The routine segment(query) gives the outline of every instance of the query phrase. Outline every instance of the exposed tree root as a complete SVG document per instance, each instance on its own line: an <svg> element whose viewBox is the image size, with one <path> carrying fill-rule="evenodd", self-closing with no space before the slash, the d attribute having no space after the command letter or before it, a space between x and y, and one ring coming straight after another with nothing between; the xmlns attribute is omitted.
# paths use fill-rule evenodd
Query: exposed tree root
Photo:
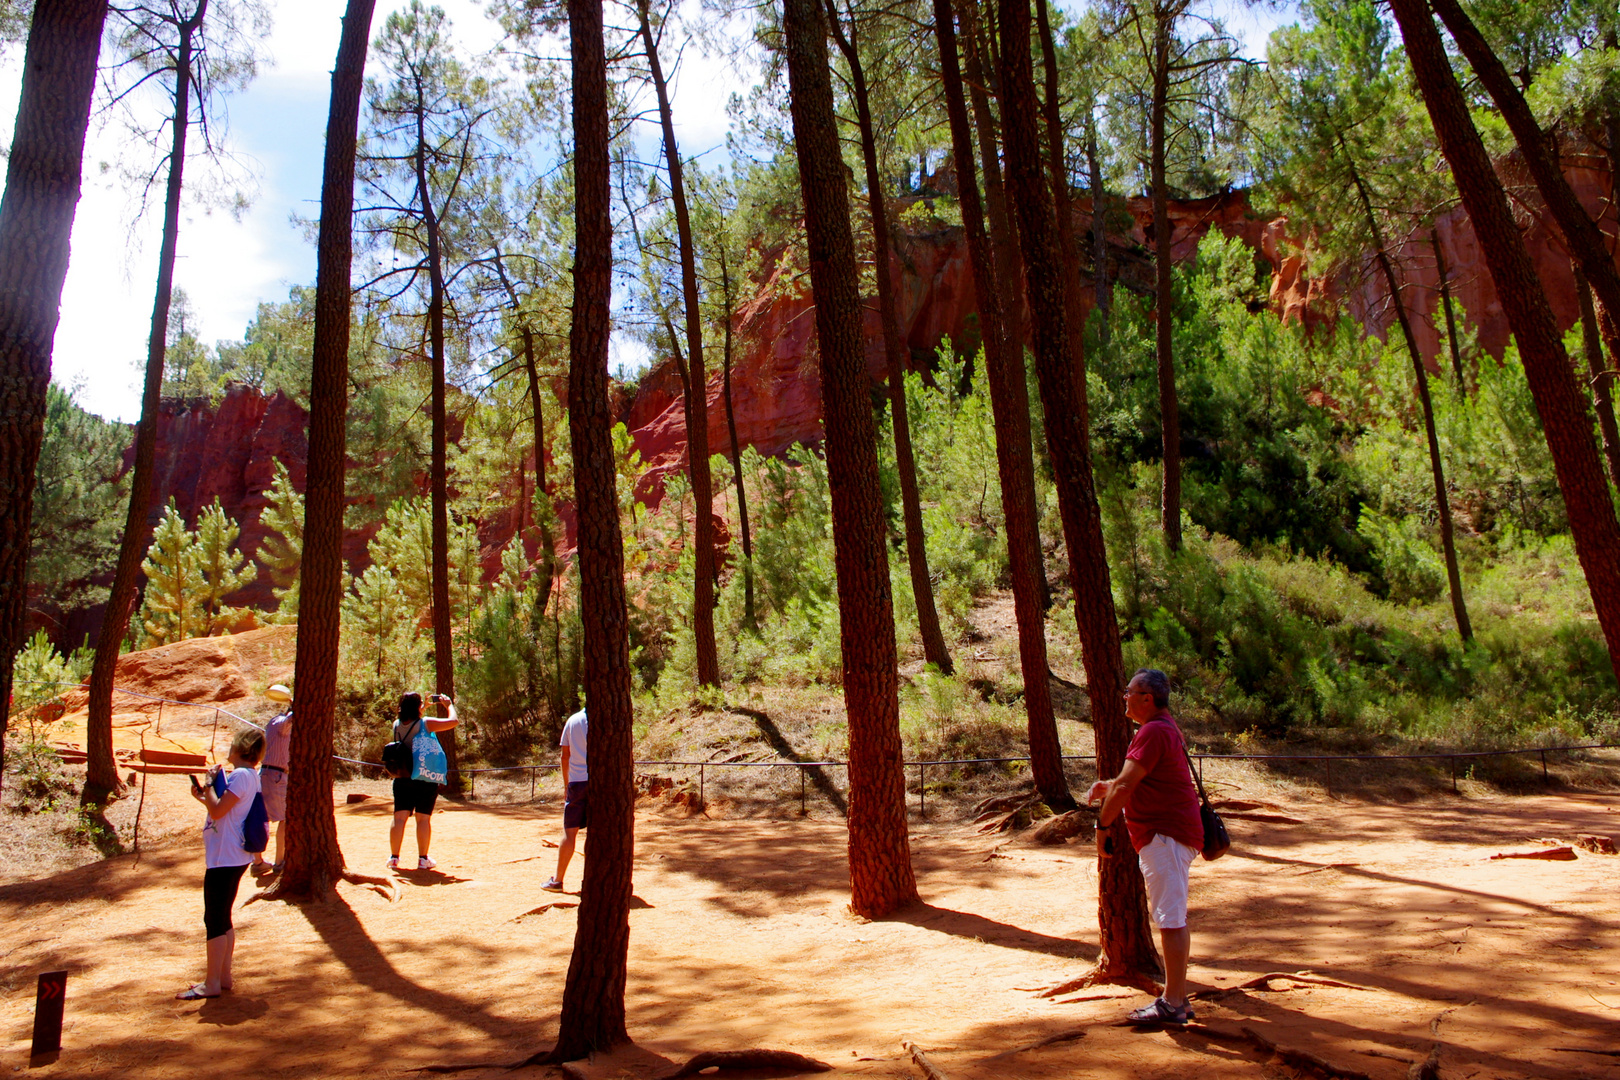
<svg viewBox="0 0 1620 1080"><path fill-rule="evenodd" d="M1095 968L1092 972L1049 988L1040 992L1041 998L1050 998L1077 991L1105 985L1113 985L1133 987L1156 996L1163 990L1162 984L1146 974L1134 971L1113 974Z"/></svg>
<svg viewBox="0 0 1620 1080"><path fill-rule="evenodd" d="M902 1040L901 1044L903 1048L909 1052L913 1060L928 1080L948 1080L946 1074L941 1071L916 1044L908 1040Z"/></svg>
<svg viewBox="0 0 1620 1080"><path fill-rule="evenodd" d="M975 807L977 814L974 820L980 833L1004 832L1025 827L1030 824L1032 811L1043 804L1042 796L1036 790L986 800Z"/></svg>
<svg viewBox="0 0 1620 1080"><path fill-rule="evenodd" d="M1039 824L1032 833L1032 839L1038 843L1052 845L1060 844L1079 834L1094 822L1095 814L1082 810L1074 810L1047 819Z"/></svg>
<svg viewBox="0 0 1620 1080"><path fill-rule="evenodd" d="M697 1054L673 1072L663 1074L662 1080L673 1080L696 1075L711 1066L723 1071L730 1069L791 1069L803 1073L832 1071L833 1065L791 1051L764 1049L750 1049L731 1051L708 1051Z"/></svg>
<svg viewBox="0 0 1620 1080"><path fill-rule="evenodd" d="M400 899L397 883L391 879L381 876L361 874L344 868L341 875L341 879L351 884L374 888L391 902L396 902Z"/></svg>
<svg viewBox="0 0 1620 1080"><path fill-rule="evenodd" d="M1253 989L1268 992L1280 992L1284 990L1270 986L1272 980L1284 980L1311 985L1371 992L1375 992L1373 988L1316 975L1307 970L1295 973L1279 972L1266 973L1230 987L1196 992L1188 996L1213 999L1235 990Z"/></svg>
<svg viewBox="0 0 1620 1080"><path fill-rule="evenodd" d="M1555 1052L1580 1053L1613 1057L1620 1058L1620 1050L1556 1047L1552 1048Z"/></svg>

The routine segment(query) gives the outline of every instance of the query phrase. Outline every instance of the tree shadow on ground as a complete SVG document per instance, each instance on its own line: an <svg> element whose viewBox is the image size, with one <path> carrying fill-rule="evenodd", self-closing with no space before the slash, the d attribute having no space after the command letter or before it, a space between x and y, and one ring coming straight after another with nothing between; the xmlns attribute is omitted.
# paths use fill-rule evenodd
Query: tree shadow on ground
<svg viewBox="0 0 1620 1080"><path fill-rule="evenodd" d="M939 907L920 900L875 922L905 923L924 929L969 939L988 945L1032 951L1063 958L1095 960L1099 950L1091 943L1047 935L971 913Z"/></svg>
<svg viewBox="0 0 1620 1080"><path fill-rule="evenodd" d="M330 950L336 961L348 969L355 981L370 989L394 998L404 1004L477 1028L492 1037L504 1039L513 1035L513 1023L491 1013L484 1002L460 997L413 982L398 971L374 941L351 907L339 895L330 901L300 905L298 909Z"/></svg>
<svg viewBox="0 0 1620 1080"><path fill-rule="evenodd" d="M770 716L765 711L732 704L728 710L753 719L762 737L780 757L796 762L805 760L785 737ZM807 766L802 770L808 773L812 783L828 802L832 804L841 816L847 817L848 811L846 798L821 766Z"/></svg>

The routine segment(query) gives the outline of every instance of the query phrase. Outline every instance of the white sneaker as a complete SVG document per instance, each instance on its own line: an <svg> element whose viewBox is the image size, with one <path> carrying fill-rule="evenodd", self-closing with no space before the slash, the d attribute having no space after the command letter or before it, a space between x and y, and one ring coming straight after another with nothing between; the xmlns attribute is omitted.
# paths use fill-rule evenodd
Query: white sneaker
<svg viewBox="0 0 1620 1080"><path fill-rule="evenodd" d="M418 871L425 870L430 870L435 868L437 864L433 859L426 855L420 855L417 867Z"/></svg>
<svg viewBox="0 0 1620 1080"><path fill-rule="evenodd" d="M386 862L387 869L397 869L399 858L397 855L391 855Z"/></svg>

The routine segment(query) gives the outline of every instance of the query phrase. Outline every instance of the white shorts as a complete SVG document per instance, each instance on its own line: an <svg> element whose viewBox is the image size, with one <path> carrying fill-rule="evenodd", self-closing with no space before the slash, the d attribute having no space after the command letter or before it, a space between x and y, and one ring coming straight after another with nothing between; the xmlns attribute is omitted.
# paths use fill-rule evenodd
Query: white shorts
<svg viewBox="0 0 1620 1080"><path fill-rule="evenodd" d="M1138 854L1140 867L1146 887L1150 917L1155 929L1178 929L1186 927L1190 870L1197 853L1193 848L1163 834L1157 834Z"/></svg>

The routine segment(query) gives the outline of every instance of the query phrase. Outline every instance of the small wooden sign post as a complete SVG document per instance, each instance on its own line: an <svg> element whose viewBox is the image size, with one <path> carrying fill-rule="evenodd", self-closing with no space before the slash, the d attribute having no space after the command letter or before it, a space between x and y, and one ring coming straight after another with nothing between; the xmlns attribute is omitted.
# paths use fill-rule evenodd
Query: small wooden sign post
<svg viewBox="0 0 1620 1080"><path fill-rule="evenodd" d="M31 1056L53 1055L60 1051L65 999L65 990L68 972L64 970L39 974L36 998L36 1009L33 1028Z"/></svg>

